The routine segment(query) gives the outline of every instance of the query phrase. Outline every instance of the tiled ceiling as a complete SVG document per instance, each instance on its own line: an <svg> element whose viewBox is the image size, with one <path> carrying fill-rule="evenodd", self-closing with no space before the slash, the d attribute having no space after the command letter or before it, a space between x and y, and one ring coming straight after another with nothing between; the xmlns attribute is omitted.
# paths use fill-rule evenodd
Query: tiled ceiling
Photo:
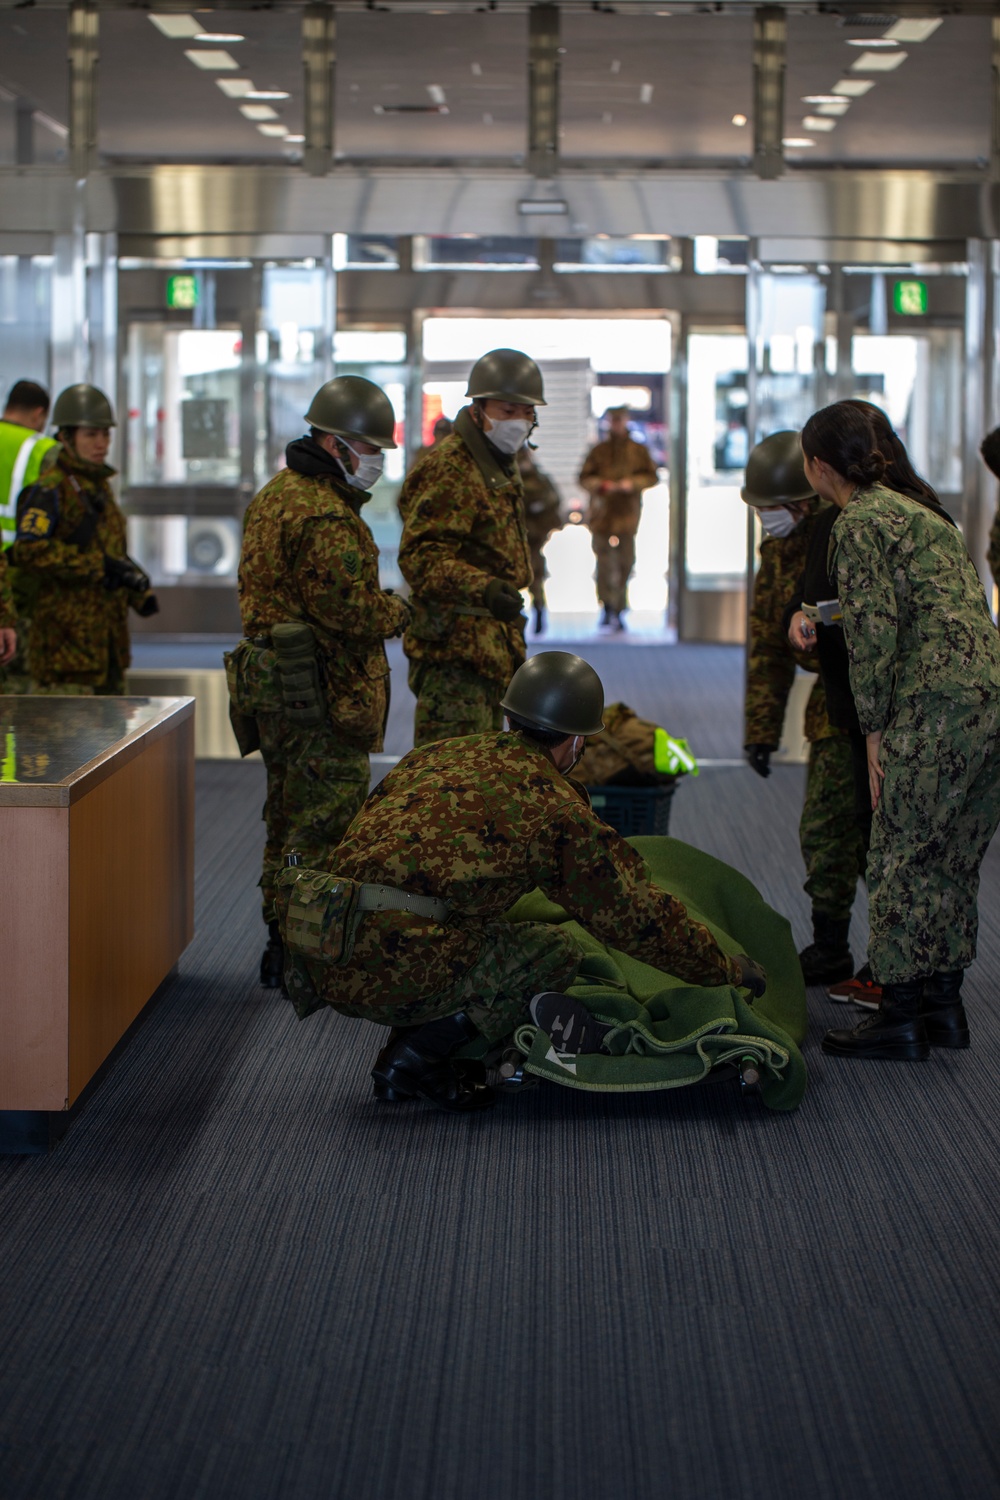
<svg viewBox="0 0 1000 1500"><path fill-rule="evenodd" d="M743 164L751 157L752 22L747 11L656 14L650 6L643 14L568 9L561 18L561 152L567 161ZM301 12L295 10L200 10L189 14L210 33L239 33L244 41L216 45L165 36L144 12L111 8L100 13L99 78L99 150L110 160L187 161L278 160L297 156L302 128ZM524 160L527 110L527 17L523 11L441 13L431 2L426 10L340 10L337 15L336 150L343 159ZM787 149L792 162L974 164L988 156L990 132L990 18L950 15L926 39L899 45L905 56L892 71L858 72L864 49L849 47L850 40L882 39L894 17L873 15L855 22L832 16L790 14L786 85L786 134L815 144ZM57 9L0 9L0 90L22 97L56 123L67 123L66 16ZM804 124L818 106L803 102L804 95L827 96L844 78L875 82L823 131ZM256 101L227 97L218 80L249 80L257 89L288 93L287 100ZM226 50L238 66L221 72L201 71L186 53L206 50ZM240 110L247 103L275 111L272 118L248 120ZM0 131L0 152L12 133Z"/></svg>

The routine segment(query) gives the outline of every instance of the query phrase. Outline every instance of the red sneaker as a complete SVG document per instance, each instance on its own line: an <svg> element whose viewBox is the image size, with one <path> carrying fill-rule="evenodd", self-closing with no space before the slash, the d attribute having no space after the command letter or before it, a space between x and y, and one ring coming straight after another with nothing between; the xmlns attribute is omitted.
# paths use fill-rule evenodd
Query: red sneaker
<svg viewBox="0 0 1000 1500"><path fill-rule="evenodd" d="M882 995L882 988L873 980L870 967L867 962L853 978L839 981L828 988L829 998L842 1003L852 1003L869 1010L878 1010Z"/></svg>

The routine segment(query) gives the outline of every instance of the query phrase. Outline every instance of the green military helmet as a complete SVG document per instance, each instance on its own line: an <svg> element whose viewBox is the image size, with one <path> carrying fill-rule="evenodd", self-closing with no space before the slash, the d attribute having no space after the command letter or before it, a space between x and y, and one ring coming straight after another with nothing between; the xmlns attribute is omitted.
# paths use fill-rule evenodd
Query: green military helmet
<svg viewBox="0 0 1000 1500"><path fill-rule="evenodd" d="M470 373L466 398L471 399L495 399L528 406L545 406L542 373L535 361L521 351L501 348L486 353L474 365Z"/></svg>
<svg viewBox="0 0 1000 1500"><path fill-rule="evenodd" d="M751 450L745 472L745 483L740 496L749 505L756 507L776 507L802 501L814 497L815 492L805 475L799 432L790 430L782 430L769 435Z"/></svg>
<svg viewBox="0 0 1000 1500"><path fill-rule="evenodd" d="M571 735L592 735L603 731L604 690L600 677L591 665L578 656L560 651L549 651L533 656L515 671L500 705L508 713L534 726Z"/></svg>
<svg viewBox="0 0 1000 1500"><path fill-rule="evenodd" d="M361 376L339 376L325 383L315 394L305 417L310 426L349 441L359 439L383 450L394 450L397 446L394 440L395 416L391 403L383 391L371 381Z"/></svg>
<svg viewBox="0 0 1000 1500"><path fill-rule="evenodd" d="M101 390L90 384L81 382L67 387L57 397L52 413L51 420L56 429L83 427L106 429L116 426L114 411L108 398Z"/></svg>

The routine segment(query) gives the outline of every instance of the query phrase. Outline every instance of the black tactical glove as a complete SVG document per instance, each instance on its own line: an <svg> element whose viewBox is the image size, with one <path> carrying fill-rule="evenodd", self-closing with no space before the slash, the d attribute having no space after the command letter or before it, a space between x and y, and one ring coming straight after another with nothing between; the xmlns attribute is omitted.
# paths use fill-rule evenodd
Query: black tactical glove
<svg viewBox="0 0 1000 1500"><path fill-rule="evenodd" d="M776 747L764 744L749 744L744 747L747 760L752 769L761 777L766 778L771 774L769 762L771 753Z"/></svg>
<svg viewBox="0 0 1000 1500"><path fill-rule="evenodd" d="M150 587L150 579L130 558L120 558L104 555L104 585L107 590L122 588L130 592L147 593Z"/></svg>
<svg viewBox="0 0 1000 1500"><path fill-rule="evenodd" d="M1000 427L987 435L981 444L980 452L985 462L994 475L1000 478Z"/></svg>
<svg viewBox="0 0 1000 1500"><path fill-rule="evenodd" d="M147 618L159 613L159 607L158 600L155 594L151 591L146 593L141 602L136 608L136 611L140 617Z"/></svg>
<svg viewBox="0 0 1000 1500"><path fill-rule="evenodd" d="M766 975L764 969L754 960L745 954L737 954L734 959L741 969L740 987L749 989L754 999L759 998L764 994L766 987Z"/></svg>
<svg viewBox="0 0 1000 1500"><path fill-rule="evenodd" d="M484 592L484 603L494 617L505 622L512 622L522 613L523 603L520 591L507 580L493 579L487 585Z"/></svg>

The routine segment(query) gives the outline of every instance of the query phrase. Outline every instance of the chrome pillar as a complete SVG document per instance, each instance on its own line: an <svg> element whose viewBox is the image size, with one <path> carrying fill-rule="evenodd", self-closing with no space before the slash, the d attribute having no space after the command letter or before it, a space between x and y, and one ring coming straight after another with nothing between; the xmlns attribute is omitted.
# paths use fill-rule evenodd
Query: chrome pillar
<svg viewBox="0 0 1000 1500"><path fill-rule="evenodd" d="M962 435L963 478L962 513L954 517L962 527L969 551L991 598L993 581L986 560L988 535L996 502L996 483L978 453L982 438L996 423L989 406L990 382L987 366L992 350L988 319L992 320L988 296L989 246L985 240L969 240L967 252L967 264L964 366L964 429Z"/></svg>
<svg viewBox="0 0 1000 1500"><path fill-rule="evenodd" d="M323 3L308 4L303 13L302 34L304 77L304 133L303 168L307 174L324 177L333 167L334 131L334 78L336 23L334 5Z"/></svg>
<svg viewBox="0 0 1000 1500"><path fill-rule="evenodd" d="M73 222L71 232L53 235L52 316L51 344L52 354L51 379L54 394L67 386L87 379L89 372L87 327L85 207L84 183L81 179L76 185L73 202Z"/></svg>
<svg viewBox="0 0 1000 1500"><path fill-rule="evenodd" d="M557 174L559 163L559 48L560 23L558 6L548 1L532 5L529 15L528 163L529 171L537 178L550 178Z"/></svg>
<svg viewBox="0 0 1000 1500"><path fill-rule="evenodd" d="M763 6L754 11L753 81L754 167L760 178L777 178L784 170L782 138L784 133L784 85L786 58L787 23L784 11L776 6Z"/></svg>
<svg viewBox="0 0 1000 1500"><path fill-rule="evenodd" d="M992 118L990 162L990 174L995 179L1000 177L1000 16L994 15L991 22L991 70L992 92L991 96Z"/></svg>
<svg viewBox="0 0 1000 1500"><path fill-rule="evenodd" d="M71 170L78 180L86 177L96 164L97 144L97 118L96 77L99 26L98 13L93 0L72 0L69 12L69 58L70 80L69 115L69 147Z"/></svg>

